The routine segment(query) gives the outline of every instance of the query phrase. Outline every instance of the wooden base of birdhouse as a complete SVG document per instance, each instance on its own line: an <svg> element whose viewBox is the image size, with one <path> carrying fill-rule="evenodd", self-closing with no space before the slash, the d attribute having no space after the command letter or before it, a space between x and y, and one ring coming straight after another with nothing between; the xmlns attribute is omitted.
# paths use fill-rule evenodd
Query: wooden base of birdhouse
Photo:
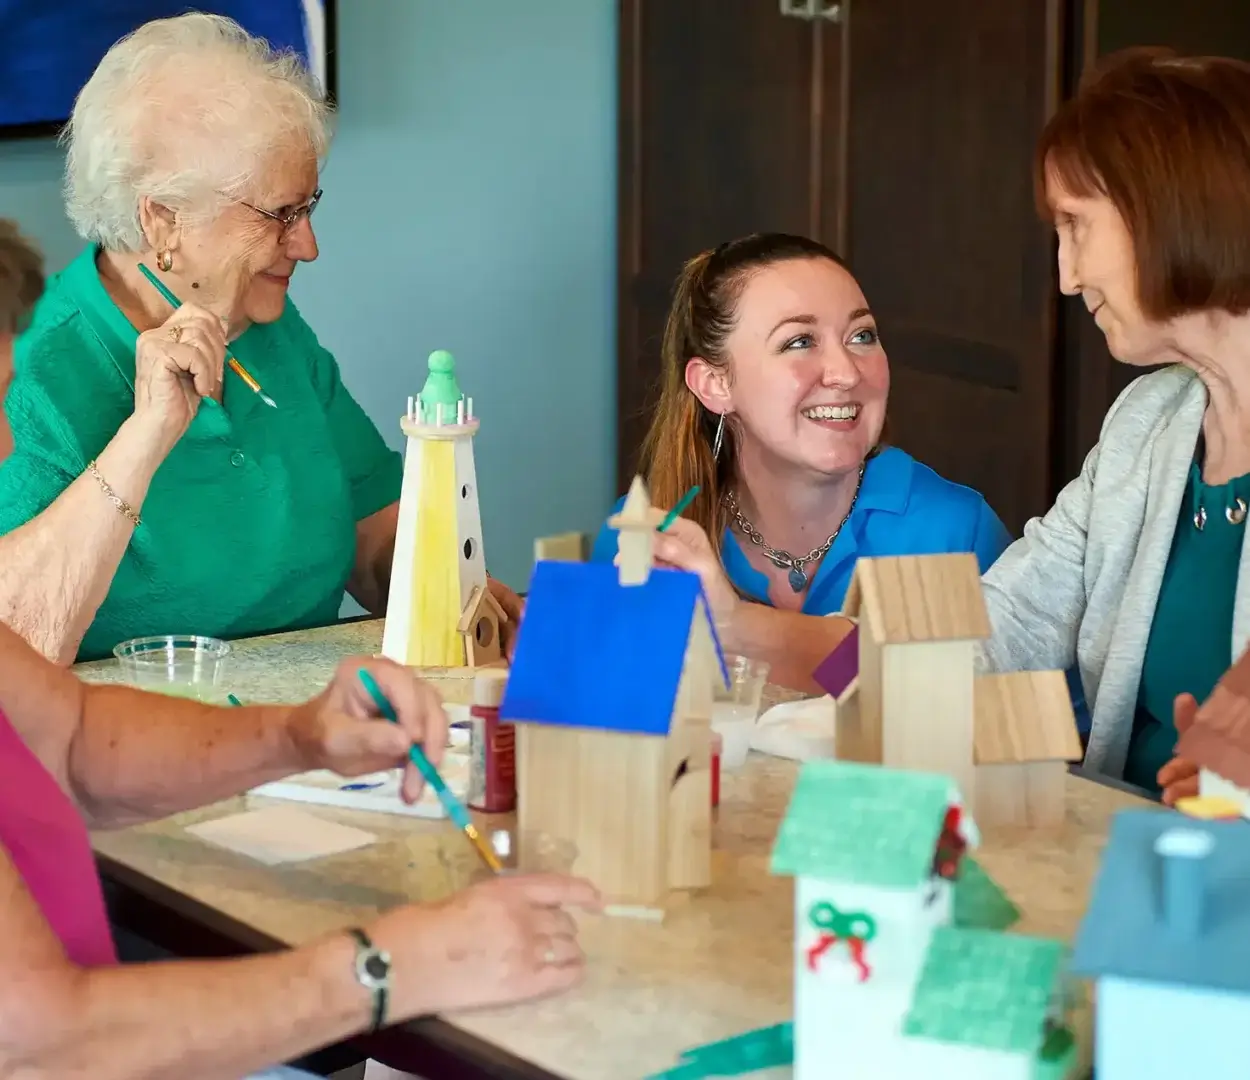
<svg viewBox="0 0 1250 1080"><path fill-rule="evenodd" d="M678 733L665 737L576 728L517 723L518 824L521 831L540 833L571 843L577 852L572 872L595 883L611 913L658 920L685 890L707 887L711 880L711 785L709 721L686 720Z"/></svg>
<svg viewBox="0 0 1250 1080"><path fill-rule="evenodd" d="M979 764L975 768L975 785L971 809L978 826L983 829L1004 826L1035 828L1057 828L1065 822L1065 789L1067 766L1065 761L1043 761L1028 763Z"/></svg>

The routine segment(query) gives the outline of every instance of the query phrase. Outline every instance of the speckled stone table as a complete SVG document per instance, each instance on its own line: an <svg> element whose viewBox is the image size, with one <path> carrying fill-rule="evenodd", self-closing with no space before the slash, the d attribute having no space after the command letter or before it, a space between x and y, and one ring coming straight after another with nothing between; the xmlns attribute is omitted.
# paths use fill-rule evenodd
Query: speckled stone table
<svg viewBox="0 0 1250 1080"><path fill-rule="evenodd" d="M714 833L714 885L673 910L663 924L592 917L582 918L582 939L591 961L585 985L563 996L523 1006L443 1017L450 1025L531 1065L523 1074L583 1080L632 1080L673 1064L683 1049L791 1016L792 882L768 875L768 853L796 775L795 763L752 754L743 770L725 775ZM369 830L379 841L368 848L308 863L268 867L195 839L185 826L270 801L248 795L151 825L93 837L97 853L121 867L280 942L298 944L404 902L437 898L449 889L445 842L464 844L444 823L310 806L308 812ZM1024 912L1017 930L1070 938L1082 913L1111 814L1139 800L1108 787L1069 777L1066 825L1051 833L988 831L977 857ZM320 690L343 655L375 652L380 645L381 623L364 622L238 643L231 658L226 687L245 701L298 701ZM110 661L80 667L84 679L113 680L120 674Z"/></svg>

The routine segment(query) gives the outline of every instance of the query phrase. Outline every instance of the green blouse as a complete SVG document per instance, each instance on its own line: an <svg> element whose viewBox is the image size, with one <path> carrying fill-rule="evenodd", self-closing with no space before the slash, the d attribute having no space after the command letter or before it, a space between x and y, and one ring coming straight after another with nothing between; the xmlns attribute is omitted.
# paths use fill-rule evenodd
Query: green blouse
<svg viewBox="0 0 1250 1080"><path fill-rule="evenodd" d="M205 399L190 427L157 471L110 590L80 648L78 659L104 657L119 641L146 634L193 633L232 638L334 622L355 557L355 523L399 499L403 464L341 382L338 366L289 300L281 317L272 324L252 326L230 345L235 355L277 402L276 410L264 405L233 373L226 371L223 404ZM95 247L89 247L51 282L29 328L17 341L14 381L5 403L14 435L15 451L0 467L0 535L13 530L45 510L107 444L132 410L136 330L114 304L98 278Z"/></svg>
<svg viewBox="0 0 1250 1080"><path fill-rule="evenodd" d="M1158 792L1157 771L1172 758L1177 736L1173 720L1175 696L1188 692L1202 703L1230 665L1233 609L1250 494L1250 473L1215 487L1202 481L1200 464L1193 463L1171 549L1166 564L1143 663L1137 710L1124 776L1128 782Z"/></svg>

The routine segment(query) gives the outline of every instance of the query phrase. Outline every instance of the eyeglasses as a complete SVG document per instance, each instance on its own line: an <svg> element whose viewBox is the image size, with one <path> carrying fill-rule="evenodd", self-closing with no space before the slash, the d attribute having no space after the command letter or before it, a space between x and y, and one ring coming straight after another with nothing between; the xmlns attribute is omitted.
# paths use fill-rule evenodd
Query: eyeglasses
<svg viewBox="0 0 1250 1080"><path fill-rule="evenodd" d="M243 201L243 205L269 219L279 223L282 227L283 236L287 235L302 217L310 217L317 205L322 195L322 189L318 188L307 203L297 207L285 215L267 210Z"/></svg>

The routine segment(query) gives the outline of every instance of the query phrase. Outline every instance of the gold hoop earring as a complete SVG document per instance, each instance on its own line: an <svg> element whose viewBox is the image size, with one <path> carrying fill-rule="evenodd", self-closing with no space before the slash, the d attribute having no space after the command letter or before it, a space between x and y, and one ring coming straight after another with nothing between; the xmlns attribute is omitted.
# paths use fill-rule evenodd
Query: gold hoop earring
<svg viewBox="0 0 1250 1080"><path fill-rule="evenodd" d="M163 272L168 272L172 269L173 263L172 253L167 248L157 253L157 268Z"/></svg>
<svg viewBox="0 0 1250 1080"><path fill-rule="evenodd" d="M714 437L712 451L714 461L718 460L723 443L726 413L720 413Z"/></svg>

